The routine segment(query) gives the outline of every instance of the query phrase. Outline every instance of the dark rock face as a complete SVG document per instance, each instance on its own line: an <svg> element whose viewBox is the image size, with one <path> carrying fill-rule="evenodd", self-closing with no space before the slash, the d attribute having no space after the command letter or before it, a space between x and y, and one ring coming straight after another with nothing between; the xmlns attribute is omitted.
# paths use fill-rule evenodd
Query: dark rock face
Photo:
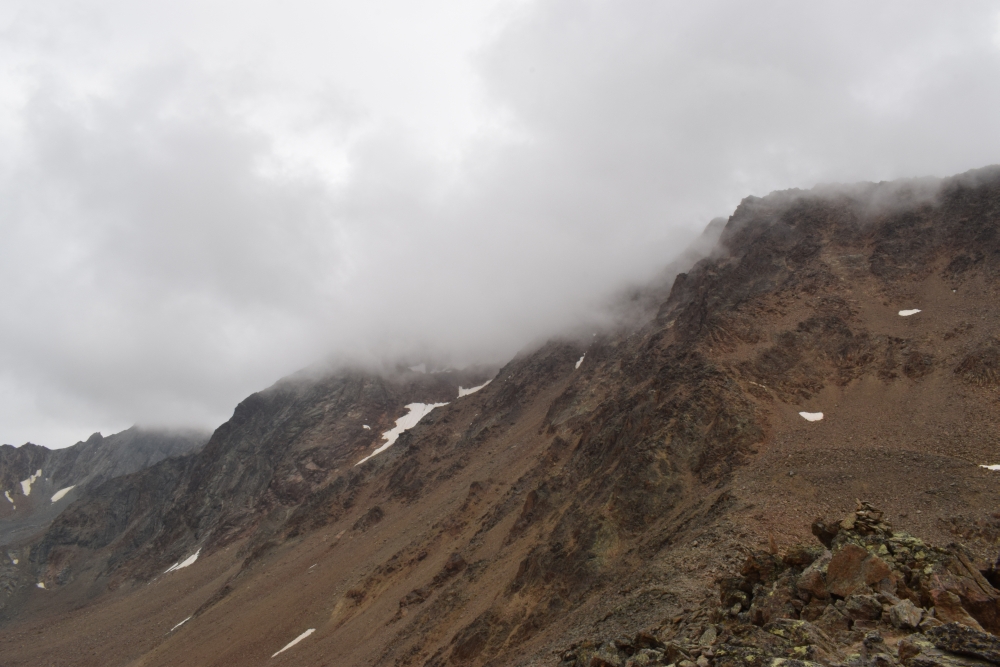
<svg viewBox="0 0 1000 667"><path fill-rule="evenodd" d="M0 545L13 544L41 530L75 499L111 479L142 470L164 459L196 451L208 441L208 434L194 431L163 431L135 427L105 438L97 432L85 441L64 449L52 450L29 443L20 447L0 446L0 493L5 492L12 499L8 501L0 495ZM21 481L33 479L26 496ZM55 493L70 488L55 503L51 499Z"/></svg>
<svg viewBox="0 0 1000 667"><path fill-rule="evenodd" d="M341 504L350 507L351 483L335 476L344 469L356 481L374 462L354 471L353 464L378 443L381 435L404 410L408 402L446 402L455 398L459 384L470 386L485 379L482 370L459 373L404 373L392 380L356 371L318 378L291 378L244 400L198 454L183 461L166 460L136 475L119 477L92 488L70 511L59 516L31 552L31 563L63 583L73 579L76 564L87 563L88 553L110 548L101 571L112 587L130 577L149 578L198 549L208 552L261 527L250 552L267 542L283 524L288 512L325 493L339 495ZM382 508L374 507L355 527L361 531L381 520Z"/></svg>
<svg viewBox="0 0 1000 667"><path fill-rule="evenodd" d="M70 577L70 563L65 551L53 550L53 545L62 543L69 548L81 547L95 549L106 546L118 532L125 531L134 513L163 502L168 495L163 490L176 480L176 469L184 467L191 458L183 455L195 452L207 442L209 434L190 431L160 431L135 427L105 438L97 432L85 441L64 449L54 450L29 444L16 448L6 445L0 446L0 480L11 502L0 496L0 571L0 617L15 613L17 602L27 589L41 581L53 586L65 583ZM138 471L133 483L123 481ZM159 463L156 473L149 474L149 468ZM33 539L48 527L50 531ZM142 540L145 536L135 535L133 539Z"/></svg>

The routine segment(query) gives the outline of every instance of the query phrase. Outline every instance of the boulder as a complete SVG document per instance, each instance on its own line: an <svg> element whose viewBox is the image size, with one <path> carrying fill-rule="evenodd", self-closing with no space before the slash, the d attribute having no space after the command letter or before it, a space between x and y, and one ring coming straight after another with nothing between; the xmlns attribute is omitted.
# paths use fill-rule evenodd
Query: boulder
<svg viewBox="0 0 1000 667"><path fill-rule="evenodd" d="M829 592L840 597L846 598L860 588L867 585L875 585L884 579L893 579L892 571L882 559L870 553L866 549L851 543L842 546L833 556L827 568L826 581Z"/></svg>
<svg viewBox="0 0 1000 667"><path fill-rule="evenodd" d="M906 630L914 630L918 628L923 615L923 610L914 604L909 600L903 600L890 607L889 614L890 621L895 628Z"/></svg>
<svg viewBox="0 0 1000 667"><path fill-rule="evenodd" d="M798 617L798 610L795 603L801 606L801 601L797 599L797 593L794 573L789 571L781 575L767 591L755 594L749 610L749 618L751 623L760 626L777 619Z"/></svg>
<svg viewBox="0 0 1000 667"><path fill-rule="evenodd" d="M958 595L946 590L935 589L930 592L934 605L934 614L936 618L946 624L955 623L960 623L978 631L983 631L982 627L964 608Z"/></svg>
<svg viewBox="0 0 1000 667"><path fill-rule="evenodd" d="M800 594L807 593L809 597L823 599L829 598L829 594L827 588L826 573L833 554L829 550L825 550L801 573L796 582L797 588Z"/></svg>
<svg viewBox="0 0 1000 667"><path fill-rule="evenodd" d="M833 636L843 632L847 632L850 628L850 620L833 605L828 605L819 618L815 621L815 625L828 635Z"/></svg>
<svg viewBox="0 0 1000 667"><path fill-rule="evenodd" d="M882 662L892 664L891 650L889 649L880 633L876 631L871 631L866 634L862 641L861 652L862 659L870 664Z"/></svg>
<svg viewBox="0 0 1000 667"><path fill-rule="evenodd" d="M986 660L995 664L1000 664L1000 638L988 633L974 629L966 625L952 622L929 630L925 633L936 648L958 654Z"/></svg>
<svg viewBox="0 0 1000 667"><path fill-rule="evenodd" d="M936 568L933 574L926 583L932 596L935 590L942 589L958 596L965 611L989 632L1000 632L1000 592L995 589L972 562L970 557L960 545L949 545L950 557Z"/></svg>
<svg viewBox="0 0 1000 667"><path fill-rule="evenodd" d="M623 667L624 661L617 651L608 645L604 645L592 656L589 663L589 667Z"/></svg>
<svg viewBox="0 0 1000 667"><path fill-rule="evenodd" d="M875 621L880 619L882 614L882 606L874 595L859 595L855 594L848 597L845 601L844 611L849 618L856 620L864 620Z"/></svg>
<svg viewBox="0 0 1000 667"><path fill-rule="evenodd" d="M662 653L649 649L641 649L625 661L625 667L642 667L666 664L662 662Z"/></svg>
<svg viewBox="0 0 1000 667"><path fill-rule="evenodd" d="M976 658L963 656L939 649L927 638L919 634L913 634L898 641L897 646L898 660L906 667L993 667L993 663Z"/></svg>

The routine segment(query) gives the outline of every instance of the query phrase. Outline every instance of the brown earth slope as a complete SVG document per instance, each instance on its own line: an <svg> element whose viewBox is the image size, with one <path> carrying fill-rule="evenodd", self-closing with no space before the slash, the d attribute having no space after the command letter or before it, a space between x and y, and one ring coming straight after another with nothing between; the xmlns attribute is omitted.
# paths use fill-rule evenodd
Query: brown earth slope
<svg viewBox="0 0 1000 667"><path fill-rule="evenodd" d="M777 193L744 201L726 224L717 253L677 279L669 295L642 323L578 340L553 341L508 363L485 389L464 398L435 396L433 387L393 388L380 403L363 397L384 379L347 374L317 382L286 383L247 400L192 464L155 466L84 502L77 501L30 550L16 609L0 636L0 657L5 665L447 665L558 664L562 650L576 639L629 633L683 613L716 594L711 582L742 562L741 546L805 542L812 518L847 513L861 496L883 508L896 526L942 544L959 535L981 567L995 559L999 532L995 503L1000 477L979 464L1000 463L996 445L1000 307L1000 168L988 168L939 182L889 183ZM382 406L371 426L381 432L414 400L451 403L432 412L390 449L358 467L352 465L377 442L358 439L366 408ZM164 574L166 568L196 552L200 558L189 567ZM273 659L271 655L310 628L315 631ZM798 412L823 412L822 421L805 421Z"/></svg>

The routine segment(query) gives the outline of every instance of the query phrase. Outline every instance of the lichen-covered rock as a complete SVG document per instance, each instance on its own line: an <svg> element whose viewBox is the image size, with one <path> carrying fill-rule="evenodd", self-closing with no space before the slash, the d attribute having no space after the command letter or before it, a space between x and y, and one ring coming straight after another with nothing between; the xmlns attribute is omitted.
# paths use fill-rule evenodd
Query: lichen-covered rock
<svg viewBox="0 0 1000 667"><path fill-rule="evenodd" d="M812 661L787 658L772 658L768 664L768 667L822 667L820 664Z"/></svg>
<svg viewBox="0 0 1000 667"><path fill-rule="evenodd" d="M768 657L764 650L760 648L752 646L743 646L725 645L715 652L715 667L755 667L767 664Z"/></svg>
<svg viewBox="0 0 1000 667"><path fill-rule="evenodd" d="M597 652L592 655L588 664L589 667L624 667L624 660L618 651L613 647L607 644L600 647Z"/></svg>
<svg viewBox="0 0 1000 667"><path fill-rule="evenodd" d="M630 642L631 652L616 652L626 667L658 665L681 667L791 667L809 665L852 667L987 667L1000 665L1000 638L988 633L993 623L1000 623L1000 594L972 563L971 556L962 546L935 547L903 532L893 532L880 513L867 503L860 503L856 512L832 528L824 522L817 531L829 539L832 549L794 547L781 557L771 553L750 553L739 575L719 578L721 608L689 612L687 624L677 625L679 618L660 630L677 641L642 643L640 635ZM591 664L597 651L579 652L574 667ZM899 630L925 632L899 639ZM650 653L639 656L639 647L649 647ZM711 624L704 623L706 610Z"/></svg>
<svg viewBox="0 0 1000 667"><path fill-rule="evenodd" d="M847 543L835 552L827 568L826 582L828 590L833 594L842 597L847 597L864 586L878 584L882 579L892 579L892 571L884 561L864 548L851 543Z"/></svg>
<svg viewBox="0 0 1000 667"><path fill-rule="evenodd" d="M793 649L807 647L808 651L798 651L802 656L810 659L827 658L836 654L837 650L835 644L828 635L815 625L807 621L783 619L767 625L763 629L782 638Z"/></svg>
<svg viewBox="0 0 1000 667"><path fill-rule="evenodd" d="M797 588L800 594L805 593L814 598L825 599L829 597L826 579L826 573L833 554L828 549L824 551L806 567L796 581Z"/></svg>
<svg viewBox="0 0 1000 667"><path fill-rule="evenodd" d="M625 661L625 667L651 667L657 665L664 665L668 663L663 662L663 653L650 649L641 649Z"/></svg>
<svg viewBox="0 0 1000 667"><path fill-rule="evenodd" d="M915 605L911 600L902 600L891 607L889 613L890 621L894 627L905 630L917 629L923 616L923 610Z"/></svg>
<svg viewBox="0 0 1000 667"><path fill-rule="evenodd" d="M930 629L926 634L936 648L958 654L983 659L996 664L1000 664L1000 638L988 633L976 630L966 625L957 623L949 623L942 626Z"/></svg>
<svg viewBox="0 0 1000 667"><path fill-rule="evenodd" d="M906 667L993 667L993 663L981 659L963 656L939 649L923 635L915 634L901 639L897 645L898 661Z"/></svg>

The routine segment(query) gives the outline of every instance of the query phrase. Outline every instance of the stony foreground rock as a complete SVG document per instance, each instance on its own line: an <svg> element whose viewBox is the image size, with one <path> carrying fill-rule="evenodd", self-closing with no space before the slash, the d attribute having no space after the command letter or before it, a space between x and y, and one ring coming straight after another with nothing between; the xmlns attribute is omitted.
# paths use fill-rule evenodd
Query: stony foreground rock
<svg viewBox="0 0 1000 667"><path fill-rule="evenodd" d="M561 656L565 667L633 667L661 665L680 667L800 667L813 664L867 667L944 667L1000 664L1000 639L994 634L1000 627L1000 593L988 582L962 545L934 546L903 532L895 532L877 509L860 501L856 512L839 522L816 520L812 530L823 545L794 547L782 556L761 552L751 552L738 575L719 579L719 607L695 611L633 638L576 644Z"/></svg>

